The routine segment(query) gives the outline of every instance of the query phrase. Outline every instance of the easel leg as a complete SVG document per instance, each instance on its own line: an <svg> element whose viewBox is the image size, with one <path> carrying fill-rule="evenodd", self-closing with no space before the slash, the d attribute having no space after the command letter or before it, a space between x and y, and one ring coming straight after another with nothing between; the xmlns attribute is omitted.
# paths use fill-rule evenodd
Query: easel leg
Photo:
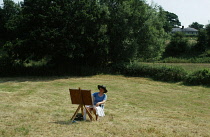
<svg viewBox="0 0 210 137"><path fill-rule="evenodd" d="M71 119L71 123L72 123L76 116L79 110L82 106L81 104L80 104L74 114Z"/></svg>
<svg viewBox="0 0 210 137"><path fill-rule="evenodd" d="M96 122L98 119L98 115L96 113L96 108L94 108L93 111L96 117Z"/></svg>
<svg viewBox="0 0 210 137"><path fill-rule="evenodd" d="M91 121L96 119L94 119L94 118L88 109L84 106L89 117Z"/></svg>

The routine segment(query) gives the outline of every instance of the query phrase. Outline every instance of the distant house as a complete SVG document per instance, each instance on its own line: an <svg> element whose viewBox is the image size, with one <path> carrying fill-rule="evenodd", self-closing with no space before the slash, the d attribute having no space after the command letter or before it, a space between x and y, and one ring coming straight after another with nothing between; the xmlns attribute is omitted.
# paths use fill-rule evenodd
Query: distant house
<svg viewBox="0 0 210 137"><path fill-rule="evenodd" d="M182 28L172 28L172 33L181 32L185 33L186 35L190 35L194 36L198 35L198 30L193 28L184 28L182 25Z"/></svg>

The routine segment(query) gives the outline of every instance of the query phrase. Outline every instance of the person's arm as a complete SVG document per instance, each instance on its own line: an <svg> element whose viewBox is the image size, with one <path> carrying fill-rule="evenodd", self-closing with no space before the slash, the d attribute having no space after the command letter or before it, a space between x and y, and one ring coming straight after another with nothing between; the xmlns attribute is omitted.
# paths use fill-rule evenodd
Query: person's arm
<svg viewBox="0 0 210 137"><path fill-rule="evenodd" d="M96 107L100 105L105 103L107 99L107 96L106 93L103 101L97 103L96 106Z"/></svg>
<svg viewBox="0 0 210 137"><path fill-rule="evenodd" d="M102 101L97 103L96 106L96 107L100 105L105 103L107 101L105 100Z"/></svg>

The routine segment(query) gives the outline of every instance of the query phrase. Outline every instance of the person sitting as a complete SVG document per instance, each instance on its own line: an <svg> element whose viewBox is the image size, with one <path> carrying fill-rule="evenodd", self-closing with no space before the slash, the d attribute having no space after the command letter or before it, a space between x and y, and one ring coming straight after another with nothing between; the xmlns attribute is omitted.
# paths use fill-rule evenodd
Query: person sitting
<svg viewBox="0 0 210 137"><path fill-rule="evenodd" d="M90 112L92 112L93 111L96 117L96 120L98 120L98 117L101 116L101 117L105 116L103 109L105 103L107 99L107 95L105 93L109 92L108 91L106 88L106 86L102 85L98 85L99 92L96 92L92 94L93 98L93 104L94 104L93 106L89 106L87 107Z"/></svg>

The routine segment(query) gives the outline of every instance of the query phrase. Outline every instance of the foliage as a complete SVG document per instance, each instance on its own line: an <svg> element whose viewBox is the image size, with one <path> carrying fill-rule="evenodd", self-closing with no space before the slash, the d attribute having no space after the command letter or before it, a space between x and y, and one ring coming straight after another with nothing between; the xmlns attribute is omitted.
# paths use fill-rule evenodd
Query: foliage
<svg viewBox="0 0 210 137"><path fill-rule="evenodd" d="M206 28L207 38L207 49L210 49L210 24L208 24L207 26L206 24Z"/></svg>
<svg viewBox="0 0 210 137"><path fill-rule="evenodd" d="M169 57L165 58L162 60L158 62L169 63L188 63L189 61L189 60L181 58Z"/></svg>
<svg viewBox="0 0 210 137"><path fill-rule="evenodd" d="M207 40L207 33L205 29L200 29L202 30L199 30L197 43L194 47L194 50L197 52L203 53L207 48L207 43L208 45Z"/></svg>
<svg viewBox="0 0 210 137"><path fill-rule="evenodd" d="M115 70L122 74L130 76L141 77L149 77L154 79L157 80L172 82L175 82L184 80L187 73L186 73L184 69L177 67L170 67L164 66L158 67L160 66L154 66L144 65L136 63L132 63L134 64L130 64L124 65L121 64L114 66Z"/></svg>
<svg viewBox="0 0 210 137"><path fill-rule="evenodd" d="M191 73L187 72L184 68L176 66L172 66L154 65L153 66L139 63L133 62L135 63L123 64L118 64L113 66L114 71L118 73L118 74L122 74L127 76L142 77L148 77L153 79L156 80L171 82L184 82L185 84L196 85L210 85L209 83L210 79L210 71L209 69L199 70Z"/></svg>
<svg viewBox="0 0 210 137"><path fill-rule="evenodd" d="M197 23L199 22L194 22L190 25L189 26L189 27L194 28L198 30L203 29L204 25Z"/></svg>
<svg viewBox="0 0 210 137"><path fill-rule="evenodd" d="M58 0L24 0L20 5L16 6L11 0L7 0L11 3L10 6L11 11L6 9L6 0L5 0L5 5L0 11L1 18L11 13L11 14L2 25L5 33L10 34L4 41L4 52L5 50L11 60L20 62L23 64L28 62L39 61L46 59L49 61L46 65L53 65L57 66L65 64L68 65L74 64L92 66L103 66L110 63L125 62L131 61L139 57L152 58L160 58L164 49L164 44L166 35L163 28L164 17L159 10L148 6L145 1L137 0L126 0L120 1L116 0L110 1L101 1L95 0L91 1L79 0L74 0L70 1L66 0L62 1Z"/></svg>
<svg viewBox="0 0 210 137"><path fill-rule="evenodd" d="M163 60L157 62L170 63L210 63L210 57L203 57L189 58L182 58L170 57L166 57L168 58L164 58ZM203 55L206 56L207 56L207 54Z"/></svg>
<svg viewBox="0 0 210 137"><path fill-rule="evenodd" d="M188 52L189 50L189 46L188 41L183 33L179 32L178 32L176 33L175 33L172 35L170 43L167 46L165 52L165 56L169 56L176 57Z"/></svg>
<svg viewBox="0 0 210 137"><path fill-rule="evenodd" d="M20 4L17 4L15 3L11 0L3 0L4 3L2 7L0 7L0 21L1 19L0 24L0 41L4 41L9 40L14 37L14 32L11 31L7 29L9 21L11 20L15 20L15 18L21 11L21 9ZM1 43L0 48L2 45Z"/></svg>
<svg viewBox="0 0 210 137"><path fill-rule="evenodd" d="M176 28L180 26L181 26L181 22L179 21L178 16L174 13L172 13L168 11L163 11L165 15L166 19L167 22L165 23L164 28L166 32L171 32L172 28Z"/></svg>
<svg viewBox="0 0 210 137"><path fill-rule="evenodd" d="M130 1L126 1L122 2L117 2L114 6L112 2L108 3L110 5L108 6L110 13L110 19L108 25L108 30L107 34L109 35L109 45L110 57L109 55L110 61L111 59L113 63L119 62L128 61L135 57L137 46L136 41L136 37L137 29L134 29L135 25L139 24L141 27L141 22L137 22L139 17L144 16L143 14L139 15L138 15L136 10L135 8L136 6L132 3L136 1L134 1L128 2ZM144 12L145 8L142 3L138 3L140 7Z"/></svg>
<svg viewBox="0 0 210 137"><path fill-rule="evenodd" d="M210 49L208 50L206 50L203 54L199 55L205 59L206 56L206 58L210 58Z"/></svg>
<svg viewBox="0 0 210 137"><path fill-rule="evenodd" d="M168 82L172 81L176 82L184 80L186 76L187 72L185 72L185 70L181 68L177 67L169 67L165 66L163 67L157 68L158 71L157 72L154 76L154 79L157 80L166 81L170 81Z"/></svg>
<svg viewBox="0 0 210 137"><path fill-rule="evenodd" d="M204 70L200 70L195 72L191 74L186 78L185 83L193 85L210 85L210 70L208 69L202 69Z"/></svg>
<svg viewBox="0 0 210 137"><path fill-rule="evenodd" d="M141 31L138 36L138 40L137 42L139 46L137 57L139 58L148 59L157 59L161 58L163 51L164 53L165 47L165 43L167 36L165 32L163 27L165 21L164 16L162 13L162 9L160 8L156 9L151 9L150 11L148 16L147 14L147 22L144 23L142 28L140 29ZM154 14L156 10L159 11L158 13Z"/></svg>
<svg viewBox="0 0 210 137"><path fill-rule="evenodd" d="M199 31L197 43L193 48L194 51L201 54L201 56L205 56L206 53L207 56L205 57L208 57L208 51L210 48L210 43L209 45L210 41L210 24L208 24L205 29L200 29Z"/></svg>
<svg viewBox="0 0 210 137"><path fill-rule="evenodd" d="M7 56L2 56L4 57L0 57L0 76L5 76L9 74L12 75L13 73L12 74L13 70L13 63L9 57Z"/></svg>

